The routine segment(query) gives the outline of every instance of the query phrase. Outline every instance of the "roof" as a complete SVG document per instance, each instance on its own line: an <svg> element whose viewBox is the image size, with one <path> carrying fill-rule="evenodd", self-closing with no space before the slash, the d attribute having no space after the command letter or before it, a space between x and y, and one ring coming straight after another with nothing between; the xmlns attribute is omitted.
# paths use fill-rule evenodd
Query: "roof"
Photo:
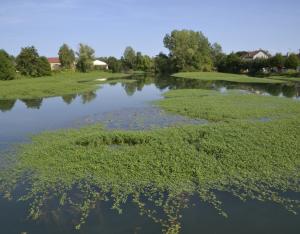
<svg viewBox="0 0 300 234"><path fill-rule="evenodd" d="M48 58L48 62L51 63L60 63L60 61L58 57L50 57L52 58Z"/></svg>
<svg viewBox="0 0 300 234"><path fill-rule="evenodd" d="M107 66L107 63L104 62L99 60L95 60L94 62L93 60L93 65L96 66Z"/></svg>
<svg viewBox="0 0 300 234"><path fill-rule="evenodd" d="M270 54L268 52L261 49L260 50L252 51L247 52L246 54L241 57L246 58L254 58L254 56L255 56L259 53L261 52L265 54L269 57L270 57Z"/></svg>

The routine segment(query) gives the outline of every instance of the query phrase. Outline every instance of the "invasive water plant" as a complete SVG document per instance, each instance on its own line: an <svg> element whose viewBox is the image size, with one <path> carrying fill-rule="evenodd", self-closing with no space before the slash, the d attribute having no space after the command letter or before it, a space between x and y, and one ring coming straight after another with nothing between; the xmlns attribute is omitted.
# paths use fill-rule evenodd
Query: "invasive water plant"
<svg viewBox="0 0 300 234"><path fill-rule="evenodd" d="M19 148L18 160L0 174L1 191L8 197L23 183L27 188L19 199L30 201L29 215L33 218L38 218L46 212L49 203L56 199L58 205L71 207L82 214L76 225L79 229L84 223L90 211L98 201L114 200L112 207L122 213L122 204L129 200L135 203L142 214L161 224L164 233L178 233L180 229L181 210L189 205L189 197L196 194L200 199L213 205L221 215L227 215L217 195L219 191L228 192L242 200L251 199L274 202L294 213L299 212L300 204L298 199L287 196L287 191L300 192L300 134L299 101L231 92L225 95L209 90L176 90L166 94L167 98L158 104L168 110L188 116L200 118L205 117L212 122L206 125L188 125L142 131L129 131L121 130L109 131L98 125L78 129L62 130L54 132L46 132L33 137L32 143L23 145ZM271 117L269 121L259 121L261 117Z"/></svg>
<svg viewBox="0 0 300 234"><path fill-rule="evenodd" d="M281 98L270 96L264 96L256 94L250 94L235 90L228 91L224 93L212 90L194 89L181 89L179 90L173 90L165 94L166 98L156 103L162 108L174 113L180 114L194 118L206 119L212 121L228 121L245 119L250 120L265 118L273 119L276 118L288 118L300 114L300 101L292 100L285 98Z"/></svg>

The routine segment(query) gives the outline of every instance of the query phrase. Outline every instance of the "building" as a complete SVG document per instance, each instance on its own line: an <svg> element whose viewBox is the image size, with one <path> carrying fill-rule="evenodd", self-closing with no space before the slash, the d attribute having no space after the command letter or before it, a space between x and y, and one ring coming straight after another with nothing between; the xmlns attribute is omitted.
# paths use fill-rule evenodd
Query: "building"
<svg viewBox="0 0 300 234"><path fill-rule="evenodd" d="M53 58L48 58L48 61L51 67L51 70L56 70L60 69L61 65L60 61L58 57L51 57Z"/></svg>
<svg viewBox="0 0 300 234"><path fill-rule="evenodd" d="M107 70L109 69L108 66L108 64L104 62L99 60L95 60L94 62L93 60L93 65L95 68Z"/></svg>
<svg viewBox="0 0 300 234"><path fill-rule="evenodd" d="M242 59L247 60L263 59L267 59L271 57L271 56L268 52L261 49L260 50L245 52L243 52L243 54L241 56Z"/></svg>

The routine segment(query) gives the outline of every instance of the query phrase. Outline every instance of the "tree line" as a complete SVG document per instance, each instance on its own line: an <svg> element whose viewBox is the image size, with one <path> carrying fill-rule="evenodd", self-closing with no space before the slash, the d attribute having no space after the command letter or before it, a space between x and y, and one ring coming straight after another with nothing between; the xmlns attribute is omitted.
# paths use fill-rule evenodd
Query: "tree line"
<svg viewBox="0 0 300 234"><path fill-rule="evenodd" d="M242 58L241 51L236 53L232 53L228 55L222 55L216 62L216 66L217 70L221 72L232 73L248 73L251 75L257 75L261 74L266 75L266 73L278 72L282 72L286 69L290 69L295 70L300 66L300 59L298 54L292 53L286 56L281 55L283 54L278 53L268 58L263 58L251 60L247 60Z"/></svg>
<svg viewBox="0 0 300 234"><path fill-rule="evenodd" d="M62 70L69 69L76 70L80 72L90 72L93 68L93 60L99 59L107 63L109 68L113 72L118 72L139 71L161 73L171 73L185 71L211 71L216 70L222 72L236 73L247 72L251 74L257 74L266 68L270 69L275 67L279 72L284 68L296 69L300 65L300 61L298 55L292 54L285 56L278 54L268 59L257 59L249 61L243 59L240 52L227 55L223 53L221 45L217 43L210 43L208 39L203 33L190 30L173 30L170 34L166 34L163 40L164 46L169 50L168 54L160 52L157 56L153 57L137 52L130 46L126 48L121 58L117 58L112 56L96 58L94 49L89 46L84 44L79 44L78 52L74 52L67 44L63 44L59 49L58 53ZM17 70L22 76L38 77L51 75L51 70L50 65L46 57L40 56L34 46L21 48L20 54L15 58L4 51L0 49L0 79L5 80L15 79Z"/></svg>

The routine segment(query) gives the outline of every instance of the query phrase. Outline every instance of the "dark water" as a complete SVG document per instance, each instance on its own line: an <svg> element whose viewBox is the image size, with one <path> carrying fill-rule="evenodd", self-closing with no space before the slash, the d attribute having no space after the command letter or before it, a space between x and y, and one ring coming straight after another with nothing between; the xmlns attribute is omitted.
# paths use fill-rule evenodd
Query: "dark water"
<svg viewBox="0 0 300 234"><path fill-rule="evenodd" d="M176 124L206 124L205 120L194 120L175 115L171 115L153 106L150 102L162 98L163 93L170 89L193 88L215 89L225 93L228 89L236 89L261 95L271 95L283 98L291 98L300 99L300 85L294 84L241 84L226 82L203 82L194 80L171 78L136 77L138 81L131 83L115 83L102 85L97 91L59 97L24 100L0 100L0 168L4 166L6 151L10 149L12 144L27 141L29 135L43 131L63 128L76 127L99 122L105 125L109 129L145 129L170 126ZM64 234L83 233L161 233L161 223L157 223L145 215L140 215L136 204L129 200L123 207L123 214L118 214L116 210L111 209L111 201L99 202L91 212L85 225L78 231L73 228L78 220L75 211L64 207L49 206L48 212L41 219L34 221L27 219L27 203L12 201L0 198L0 234L11 234L25 232L29 234L50 233ZM219 197L223 204L224 209L230 217L226 218L219 215L215 209L209 205L198 200L197 196L188 196L183 200L187 208L181 208L179 212L181 216L181 233L273 233L277 234L282 233L300 234L300 216L294 215L276 204L264 202L252 201L243 202L226 193L220 193ZM299 194L295 194L296 198L300 199Z"/></svg>

